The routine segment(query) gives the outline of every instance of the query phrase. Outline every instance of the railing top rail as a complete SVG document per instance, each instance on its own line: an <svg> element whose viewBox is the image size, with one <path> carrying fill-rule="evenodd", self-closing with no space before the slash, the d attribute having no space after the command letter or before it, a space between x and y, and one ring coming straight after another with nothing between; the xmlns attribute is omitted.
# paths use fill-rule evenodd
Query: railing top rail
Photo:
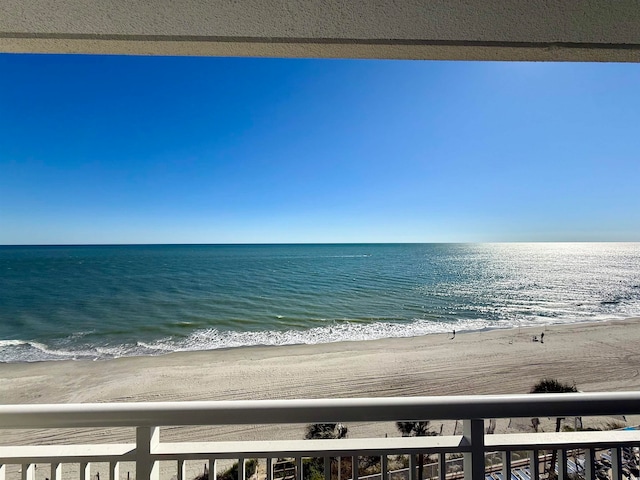
<svg viewBox="0 0 640 480"><path fill-rule="evenodd" d="M640 414L640 392L618 392L614 393L593 393L453 396L280 400L166 402L122 403L0 405L0 429L21 428L68 428L91 427L203 425L302 423L372 421L470 419L558 416L584 416Z"/></svg>

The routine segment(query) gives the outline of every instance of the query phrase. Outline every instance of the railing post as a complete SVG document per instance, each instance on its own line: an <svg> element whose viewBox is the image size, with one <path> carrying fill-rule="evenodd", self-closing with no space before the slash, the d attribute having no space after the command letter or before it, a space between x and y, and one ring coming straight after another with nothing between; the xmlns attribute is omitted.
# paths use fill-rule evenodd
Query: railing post
<svg viewBox="0 0 640 480"><path fill-rule="evenodd" d="M463 454L464 480L475 480L484 478L485 469L484 458L484 420L480 419L465 419L463 422L463 436L467 443L471 448L471 452L467 452Z"/></svg>
<svg viewBox="0 0 640 480"><path fill-rule="evenodd" d="M152 460L151 454L159 442L159 427L136 427L136 480L159 480L159 474L158 463Z"/></svg>
<svg viewBox="0 0 640 480"><path fill-rule="evenodd" d="M501 451L502 457L502 472L503 478L507 480L511 478L511 469L512 471L511 462L511 452L509 451L503 451L502 453Z"/></svg>
<svg viewBox="0 0 640 480"><path fill-rule="evenodd" d="M6 467L4 464L0 464L0 480L5 480L6 476Z"/></svg>
<svg viewBox="0 0 640 480"><path fill-rule="evenodd" d="M352 480L358 480L359 476L359 459L360 457L356 455L352 457Z"/></svg>

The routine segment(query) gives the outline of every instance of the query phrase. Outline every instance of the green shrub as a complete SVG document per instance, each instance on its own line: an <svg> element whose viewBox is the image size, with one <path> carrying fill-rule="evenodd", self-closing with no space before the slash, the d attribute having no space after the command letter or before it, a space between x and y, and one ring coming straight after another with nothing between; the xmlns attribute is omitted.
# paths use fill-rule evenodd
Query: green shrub
<svg viewBox="0 0 640 480"><path fill-rule="evenodd" d="M303 460L303 478L307 480L324 480L324 476L323 472L324 466L323 464L324 460L320 458L307 458Z"/></svg>

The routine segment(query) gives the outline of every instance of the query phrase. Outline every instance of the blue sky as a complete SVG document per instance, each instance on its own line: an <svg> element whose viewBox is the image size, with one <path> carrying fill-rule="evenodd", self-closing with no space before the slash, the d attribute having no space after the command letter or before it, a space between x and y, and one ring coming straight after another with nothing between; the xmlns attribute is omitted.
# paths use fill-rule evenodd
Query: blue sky
<svg viewBox="0 0 640 480"><path fill-rule="evenodd" d="M0 54L0 244L119 243L428 242L529 241L640 241L640 64L524 63L65 56Z"/></svg>

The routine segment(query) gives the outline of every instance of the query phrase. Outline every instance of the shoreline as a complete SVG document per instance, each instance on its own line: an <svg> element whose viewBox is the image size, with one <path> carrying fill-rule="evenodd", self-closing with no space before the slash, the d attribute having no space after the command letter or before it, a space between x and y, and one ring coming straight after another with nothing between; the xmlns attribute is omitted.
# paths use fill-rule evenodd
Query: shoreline
<svg viewBox="0 0 640 480"><path fill-rule="evenodd" d="M452 395L454 388L443 385L439 376L433 377L433 366L438 365L451 374L470 368L470 361L492 376L498 371L506 373L499 365L511 365L523 371L535 371L535 365L546 367L541 376L576 375L576 383L610 384L615 381L599 382L582 373L584 368L557 369L559 364L565 365L573 357L575 363L594 364L596 358L606 356L614 364L624 363L619 355L623 350L633 348L640 336L635 325L640 322L640 316L621 320L542 325L537 327L495 328L478 331L457 331L455 339L451 340L451 333L438 333L419 336L311 344L277 345L257 345L198 351L175 352L154 356L138 356L94 360L64 360L0 364L0 381L6 386L0 390L0 404L15 403L42 403L48 398L49 402L134 401L154 401L155 395L140 387L131 389L128 395L115 395L108 387L120 379L121 387L130 386L126 379L142 371L152 374L141 383L147 387L163 387L174 392L171 396L192 399L274 398L252 393L248 379L264 393L275 390L261 383L255 372L265 373L268 365L268 378L281 377L313 380L313 372L321 383L335 383L338 391L347 396L387 396L395 391L400 395L412 394L413 389L386 388L373 391L367 388L340 384L340 379L346 375L368 379L374 383L395 383L390 365L397 365L399 378L406 378L409 373L415 374L417 383L424 383L424 376L430 376L434 386L424 389L432 394ZM203 387L195 388L193 383L183 378L178 384L168 385L164 379L174 377L174 372L192 368L191 377L201 377L205 372L230 388L216 388L213 394L205 394ZM496 384L487 389L472 378L464 382L468 393L517 393L516 385L506 381L510 376L506 374L501 388ZM305 381L288 385L289 392L276 394L275 398L295 398L294 393L313 395L315 389L301 388ZM336 359L342 359L341 374L332 382L328 374L336 368ZM640 388L637 370L631 379L619 383ZM544 343L530 341L534 335L539 336L542 331L546 332ZM583 350L596 347L599 342L598 356ZM71 386L79 386L84 393L72 393ZM77 377L72 381L70 375L85 375L83 384ZM37 382L42 395L33 394ZM420 362L426 367L422 372L417 367ZM626 358L631 359L635 357L630 351ZM237 384L230 389L233 377ZM292 357L299 361L292 366ZM545 353L541 358L534 353Z"/></svg>
<svg viewBox="0 0 640 480"><path fill-rule="evenodd" d="M167 350L163 352L152 354L133 354L118 356L97 357L88 355L77 358L55 358L20 361L0 361L0 369L4 365L14 365L68 362L107 362L116 360L138 358L160 358L170 355L209 352L223 352L255 348L277 348L300 347L306 346L313 347L325 345L375 342L379 341L396 340L444 335L450 335L456 325L450 324L451 329L444 331L434 331L415 335L401 336L393 336L378 338L352 339L348 338L314 343L250 344L188 350ZM491 325L480 328L464 328L464 325L455 329L456 335L480 334L495 331L508 331L528 329L533 331L561 326L569 327L574 325L625 322L631 320L640 320L640 317L606 317L594 319L581 319L570 321L565 321L514 326L495 326ZM14 341L28 344L33 342L24 340L6 340L10 342Z"/></svg>

